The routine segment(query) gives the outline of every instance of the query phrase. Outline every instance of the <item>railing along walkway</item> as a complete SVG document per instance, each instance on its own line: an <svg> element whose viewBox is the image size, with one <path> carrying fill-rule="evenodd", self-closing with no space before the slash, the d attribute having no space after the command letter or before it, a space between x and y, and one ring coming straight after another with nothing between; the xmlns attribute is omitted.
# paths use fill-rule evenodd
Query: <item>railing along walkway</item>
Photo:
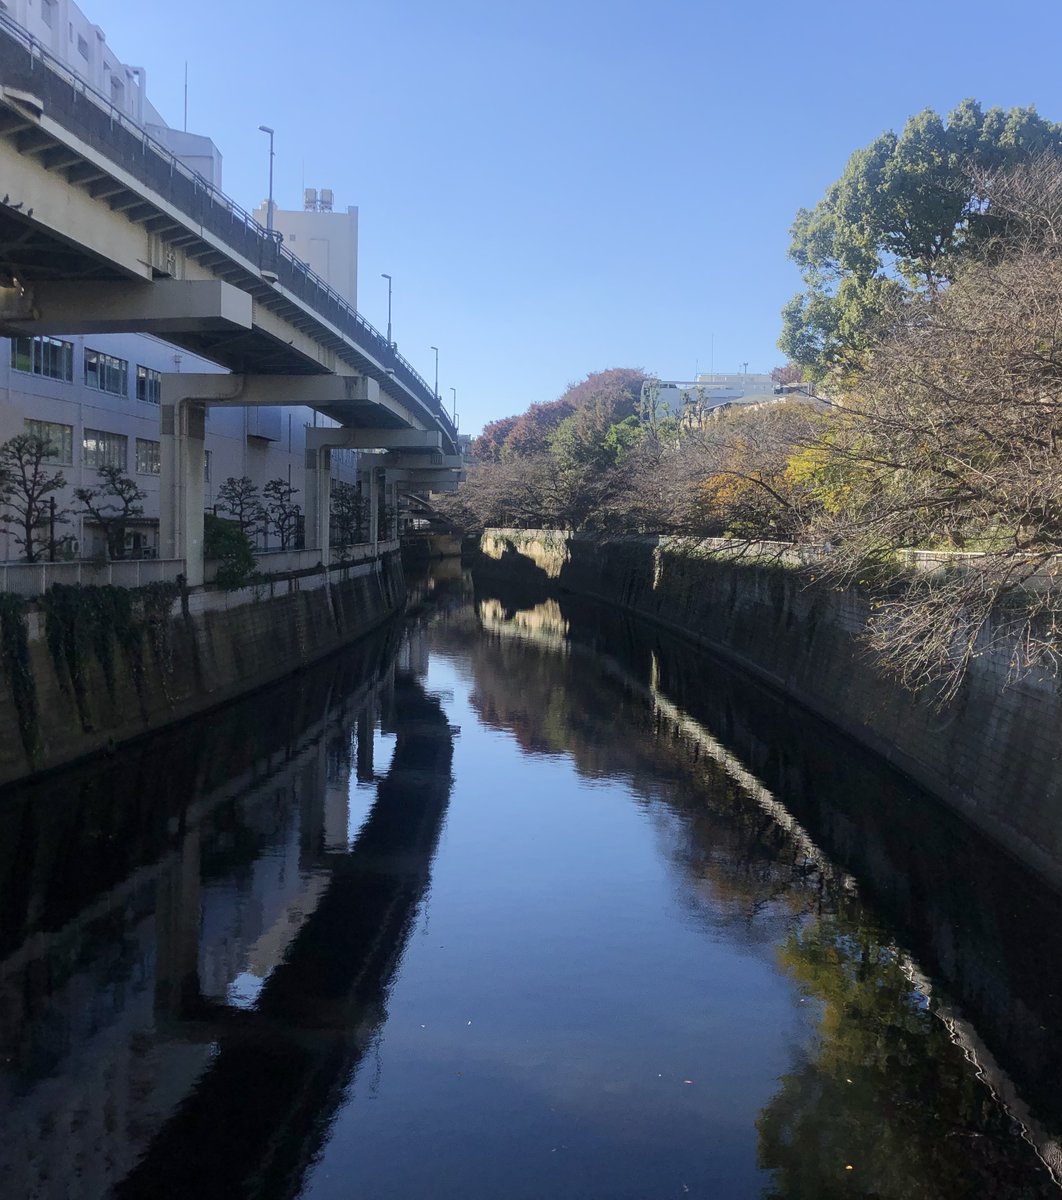
<svg viewBox="0 0 1062 1200"><path fill-rule="evenodd" d="M0 562L0 593L8 593L28 598L40 596L54 584L89 586L111 585L132 589L163 581L176 581L186 568L184 559L140 559L111 561L83 560L60 562ZM320 549L257 551L255 574L259 580L276 580L324 570ZM333 548L327 570L333 572L375 560L377 556L395 552L399 549L398 539L382 539L376 543L365 543ZM219 565L219 560L206 560L206 580L211 583Z"/></svg>
<svg viewBox="0 0 1062 1200"><path fill-rule="evenodd" d="M53 584L94 586L110 585L132 588L166 580L175 580L184 569L184 559L141 559L103 562L84 560L64 562L0 563L0 591L26 597L40 596Z"/></svg>

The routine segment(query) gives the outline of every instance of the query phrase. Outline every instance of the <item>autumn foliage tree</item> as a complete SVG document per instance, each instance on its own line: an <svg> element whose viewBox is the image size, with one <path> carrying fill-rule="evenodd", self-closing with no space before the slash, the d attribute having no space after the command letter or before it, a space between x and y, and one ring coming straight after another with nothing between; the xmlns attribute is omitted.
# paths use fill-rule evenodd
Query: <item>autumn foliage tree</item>
<svg viewBox="0 0 1062 1200"><path fill-rule="evenodd" d="M553 435L564 420L588 405L609 406L616 421L635 414L644 374L639 369L615 368L592 373L583 380L573 384L556 400L532 404L524 414L502 418L486 425L481 435L472 444L472 455L481 461L497 461L546 453Z"/></svg>
<svg viewBox="0 0 1062 1200"><path fill-rule="evenodd" d="M801 536L814 509L814 490L789 470L793 459L816 430L817 412L795 401L738 410L707 424L692 437L702 475L699 487L699 507L702 529L711 534L749 539L792 540Z"/></svg>

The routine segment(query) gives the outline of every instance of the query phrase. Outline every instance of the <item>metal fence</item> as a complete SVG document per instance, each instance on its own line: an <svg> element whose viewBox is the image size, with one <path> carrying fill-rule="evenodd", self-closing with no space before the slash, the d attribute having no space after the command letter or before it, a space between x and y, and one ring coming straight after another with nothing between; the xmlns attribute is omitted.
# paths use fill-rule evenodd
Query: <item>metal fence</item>
<svg viewBox="0 0 1062 1200"><path fill-rule="evenodd" d="M132 589L165 580L175 581L185 570L185 559L144 559L103 562L85 560L62 562L0 562L0 591L26 597L40 596L54 584L92 586L113 585ZM323 568L320 549L256 551L256 574L265 577L284 577ZM333 571L372 560L377 556L395 552L399 549L399 540L388 540L332 548L328 570ZM213 583L220 560L205 560L205 582Z"/></svg>
<svg viewBox="0 0 1062 1200"><path fill-rule="evenodd" d="M27 597L42 595L52 584L79 585L111 585L134 588L165 580L175 580L184 570L184 559L145 559L100 563L90 560L68 562L0 563L0 591Z"/></svg>

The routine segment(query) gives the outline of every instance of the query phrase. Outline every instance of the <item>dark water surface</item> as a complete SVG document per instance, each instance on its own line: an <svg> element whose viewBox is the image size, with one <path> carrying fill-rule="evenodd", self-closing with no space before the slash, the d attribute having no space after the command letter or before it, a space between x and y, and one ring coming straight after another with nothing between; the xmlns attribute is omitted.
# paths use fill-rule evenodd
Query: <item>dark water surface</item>
<svg viewBox="0 0 1062 1200"><path fill-rule="evenodd" d="M97 764L0 797L0 1198L365 1198L605 1198L1056 1197L1062 1194L1062 902L910 785L823 725L678 640L562 598L507 596L458 576L436 587L432 607L293 681Z"/></svg>

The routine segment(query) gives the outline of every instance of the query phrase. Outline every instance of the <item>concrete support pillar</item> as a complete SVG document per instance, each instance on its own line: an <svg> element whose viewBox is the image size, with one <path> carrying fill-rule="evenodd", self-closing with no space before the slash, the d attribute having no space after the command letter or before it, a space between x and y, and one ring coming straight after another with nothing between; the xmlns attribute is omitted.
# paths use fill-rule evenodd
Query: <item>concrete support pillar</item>
<svg viewBox="0 0 1062 1200"><path fill-rule="evenodd" d="M391 539L396 538L398 525L397 516L397 486L393 472L385 472L384 479L384 504L387 521L386 526L386 538Z"/></svg>
<svg viewBox="0 0 1062 1200"><path fill-rule="evenodd" d="M171 403L163 403L161 410L160 538L163 557L185 559L185 576L190 586L202 584L204 576L203 553L204 520L205 404L196 401L179 399Z"/></svg>
<svg viewBox="0 0 1062 1200"><path fill-rule="evenodd" d="M382 472L374 468L369 473L369 509L370 539L373 545L374 553L376 553L379 537L380 503L380 476Z"/></svg>
<svg viewBox="0 0 1062 1200"><path fill-rule="evenodd" d="M375 780L374 761L374 732L375 716L373 703L369 701L358 716L357 721L356 760L356 778L358 783L371 783Z"/></svg>
<svg viewBox="0 0 1062 1200"><path fill-rule="evenodd" d="M158 875L156 886L156 959L154 1004L156 1012L178 1018L193 1010L201 995L198 969L201 896L201 857L199 832L196 828L184 836L176 860Z"/></svg>
<svg viewBox="0 0 1062 1200"><path fill-rule="evenodd" d="M305 532L307 548L319 548L321 555L321 561L327 565L330 552L330 512L331 450L327 445L318 448L308 447L305 452Z"/></svg>
<svg viewBox="0 0 1062 1200"><path fill-rule="evenodd" d="M325 781L327 776L324 738L302 765L298 773L295 790L299 804L300 826L299 864L301 869L310 870L319 865L324 848L325 813L324 804Z"/></svg>

